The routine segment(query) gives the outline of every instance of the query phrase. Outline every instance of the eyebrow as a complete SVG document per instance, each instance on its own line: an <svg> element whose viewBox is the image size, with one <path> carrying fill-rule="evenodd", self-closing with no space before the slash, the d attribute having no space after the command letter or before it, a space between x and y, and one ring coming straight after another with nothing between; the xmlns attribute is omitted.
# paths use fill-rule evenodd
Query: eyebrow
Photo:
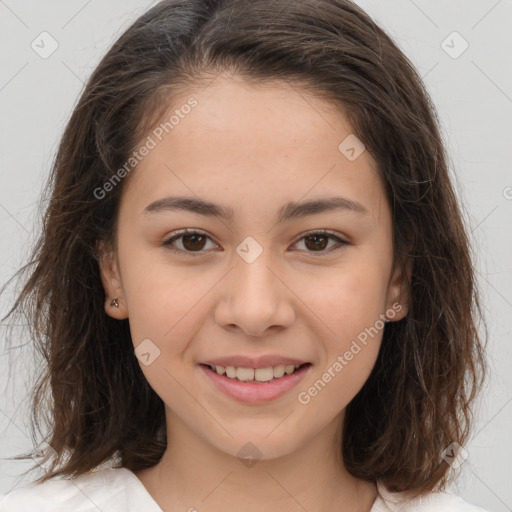
<svg viewBox="0 0 512 512"><path fill-rule="evenodd" d="M286 204L278 211L277 222L279 224L289 220L306 217L307 216L326 212L343 210L363 214L368 213L368 211L361 203L342 197L329 197L300 203L298 202L290 202ZM149 204L143 211L144 214L166 211L186 211L201 215L222 219L227 221L232 220L234 213L232 208L193 197L167 197L156 200Z"/></svg>

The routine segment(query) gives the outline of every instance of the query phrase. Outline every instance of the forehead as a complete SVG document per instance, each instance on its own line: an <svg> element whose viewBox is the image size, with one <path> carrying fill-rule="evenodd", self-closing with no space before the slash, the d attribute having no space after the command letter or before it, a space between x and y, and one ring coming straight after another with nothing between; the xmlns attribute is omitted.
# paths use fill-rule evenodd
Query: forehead
<svg viewBox="0 0 512 512"><path fill-rule="evenodd" d="M258 203L258 199L265 197L277 207L286 199L296 201L307 195L328 195L334 190L354 195L353 199L367 205L380 204L383 198L383 190L376 164L368 152L364 151L354 159L346 157L344 141L348 141L357 151L361 151L351 125L341 109L309 92L284 82L253 84L236 77L220 75L205 86L188 88L173 96L168 109L142 141L152 140L152 148L137 166L131 178L127 193L137 192L138 200L147 204L167 192L171 195L184 194L213 199L212 194L235 198L242 204Z"/></svg>

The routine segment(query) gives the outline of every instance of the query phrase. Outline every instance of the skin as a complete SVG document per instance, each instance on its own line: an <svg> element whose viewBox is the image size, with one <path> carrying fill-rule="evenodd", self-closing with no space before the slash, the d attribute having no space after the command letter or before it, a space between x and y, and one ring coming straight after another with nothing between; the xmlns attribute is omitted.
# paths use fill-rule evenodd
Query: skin
<svg viewBox="0 0 512 512"><path fill-rule="evenodd" d="M376 498L376 485L350 476L340 459L340 434L346 406L365 383L374 365L383 335L381 330L306 406L298 402L297 393L307 390L347 350L360 333L371 326L398 301L402 308L390 321L397 321L406 314L405 277L393 261L391 212L375 162L366 150L354 161L349 161L337 147L353 130L343 113L331 104L283 82L257 86L225 72L203 91L199 86L173 98L169 113L194 97L199 104L140 162L123 191L119 213L117 252L104 246L100 269L107 298L104 310L116 319L129 318L134 348L148 337L161 353L148 366L139 363L150 385L166 404L168 447L159 465L135 473L163 511L235 511L330 510L369 511ZM258 405L240 403L216 390L197 364L213 357L238 354L249 355L276 354L299 358L313 364L299 385L272 402ZM341 209L276 223L277 212L287 201L305 201L339 195L363 204L366 214ZM153 200L179 195L193 196L232 208L234 217L230 222L185 211L143 212ZM184 227L205 231L209 238L200 243L178 238L173 246L189 253L175 254L163 243ZM250 264L240 257L235 249L248 235L254 238L264 251ZM303 237L307 231L329 229L348 245L327 238L318 250ZM259 449L261 459L249 468L236 455L249 441ZM113 298L118 298L119 308L109 306Z"/></svg>

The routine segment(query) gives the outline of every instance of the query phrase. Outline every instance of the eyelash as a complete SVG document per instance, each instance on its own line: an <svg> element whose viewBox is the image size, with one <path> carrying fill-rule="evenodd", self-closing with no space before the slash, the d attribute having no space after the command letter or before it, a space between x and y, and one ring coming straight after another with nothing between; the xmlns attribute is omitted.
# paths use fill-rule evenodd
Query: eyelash
<svg viewBox="0 0 512 512"><path fill-rule="evenodd" d="M195 257L207 251L188 251L175 248L171 245L174 241L183 237L183 236L196 234L204 236L211 240L211 238L204 232L198 230L186 229L176 233L174 236L162 242L162 245L172 252L176 253L189 255ZM334 251L338 250L350 244L327 230L318 230L316 231L311 231L304 234L295 244L312 235L323 235L330 239L338 242L340 246L335 248ZM333 251L332 247L330 250L314 251L305 251L313 254L318 253L322 255Z"/></svg>

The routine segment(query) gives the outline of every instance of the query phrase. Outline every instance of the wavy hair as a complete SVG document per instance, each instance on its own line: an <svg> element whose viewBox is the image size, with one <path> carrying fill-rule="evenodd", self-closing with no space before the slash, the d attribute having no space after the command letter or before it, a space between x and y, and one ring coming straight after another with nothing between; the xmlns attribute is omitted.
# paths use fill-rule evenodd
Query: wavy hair
<svg viewBox="0 0 512 512"><path fill-rule="evenodd" d="M389 490L425 492L446 486L451 473L441 454L454 441L464 446L470 432L473 402L486 376L483 335L478 332L482 315L465 221L452 184L436 111L417 71L392 40L363 10L349 0L297 0L290 2L271 0L163 0L136 20L113 45L90 76L66 126L46 186L49 202L43 215L42 231L28 263L14 275L23 278L23 286L6 317L24 315L44 365L31 394L31 435L46 425L45 441L53 449L19 456L14 459L42 456L49 465L39 483L55 476L76 477L114 459L116 465L134 471L156 465L166 448L164 403L147 383L134 352L127 320L113 320L104 311L105 296L99 272L97 243L115 241L119 201L129 175L100 200L93 193L120 170L142 137L163 113L174 91L212 78L227 69L255 84L284 81L329 101L347 115L356 134L376 161L392 211L394 254L403 267L405 254L414 262L408 289L410 301L406 318L386 325L378 358L369 379L347 407L342 436L342 458L349 473L367 481L381 480Z"/></svg>

